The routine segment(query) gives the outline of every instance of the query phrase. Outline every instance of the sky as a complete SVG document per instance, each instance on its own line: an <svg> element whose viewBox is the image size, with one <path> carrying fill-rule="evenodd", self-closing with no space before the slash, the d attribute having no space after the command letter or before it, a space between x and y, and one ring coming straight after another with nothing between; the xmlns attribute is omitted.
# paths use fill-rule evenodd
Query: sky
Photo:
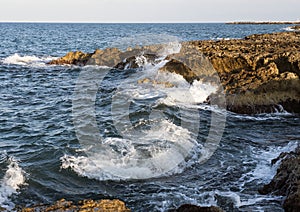
<svg viewBox="0 0 300 212"><path fill-rule="evenodd" d="M244 21L293 21L300 20L300 0L208 0L204 1L200 0L0 0L1 4L0 9L0 22L88 22L107 23L116 22L120 23L125 22L215 22Z"/></svg>

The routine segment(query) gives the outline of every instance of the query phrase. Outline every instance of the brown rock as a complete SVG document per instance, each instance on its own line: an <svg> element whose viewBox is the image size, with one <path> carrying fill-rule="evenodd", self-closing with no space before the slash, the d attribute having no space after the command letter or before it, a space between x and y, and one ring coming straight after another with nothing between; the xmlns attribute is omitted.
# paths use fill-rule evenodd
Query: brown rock
<svg viewBox="0 0 300 212"><path fill-rule="evenodd" d="M285 211L290 212L296 212L300 211L300 146L295 151L288 154L286 153L279 156L282 160L279 168L278 169L276 174L270 183L264 186L258 191L262 194L267 194L272 193L276 195L286 196L283 205ZM276 158L273 162L279 161Z"/></svg>
<svg viewBox="0 0 300 212"><path fill-rule="evenodd" d="M198 76L187 66L181 62L177 60L173 59L172 59L164 65L161 69L160 67L160 71L165 71L178 74L183 76L183 77L187 82L191 83L195 80L198 79L199 76Z"/></svg>
<svg viewBox="0 0 300 212"><path fill-rule="evenodd" d="M283 32L279 33L265 34L258 35L256 34L248 36L243 39L239 39L212 41L194 41L182 43L182 47L179 53L166 56L169 61L159 71L166 71L182 75L190 84L195 80L200 80L209 79L208 82L222 85L226 94L226 100L228 104L227 109L234 112L251 114L265 112L274 112L281 108L280 105L289 112L299 113L300 108L300 34L295 32ZM142 53L149 54L160 55L164 48L163 44L143 47L132 48L125 52L122 52L115 48L101 50L97 50L92 54L86 54L81 52L69 53L65 56L57 60L50 62L50 64L54 64L99 65L113 67L117 67L121 69L128 67L137 68L135 58Z"/></svg>
<svg viewBox="0 0 300 212"><path fill-rule="evenodd" d="M75 51L77 52L70 52L68 53L64 56L63 57L53 61L49 62L49 64L56 65L63 65L67 64L72 65L86 65L86 64L90 58L92 54L88 53L84 53L80 51Z"/></svg>
<svg viewBox="0 0 300 212"><path fill-rule="evenodd" d="M24 208L18 211L24 212L28 212L45 211L49 212L54 211L59 211L78 212L91 212L95 211L108 212L130 212L131 210L126 207L124 202L123 202L119 200L84 200L75 205L72 201L67 201L64 199L62 199L50 206L41 205L32 207L33 208Z"/></svg>

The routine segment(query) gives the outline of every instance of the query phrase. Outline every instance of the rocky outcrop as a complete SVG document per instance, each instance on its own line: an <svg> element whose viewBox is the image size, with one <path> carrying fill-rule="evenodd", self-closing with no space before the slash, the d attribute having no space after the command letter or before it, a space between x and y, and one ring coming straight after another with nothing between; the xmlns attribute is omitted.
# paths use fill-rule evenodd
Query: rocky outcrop
<svg viewBox="0 0 300 212"><path fill-rule="evenodd" d="M211 41L199 41L193 42L202 53L209 58L213 66L217 71L226 92L227 108L233 112L250 114L254 113L273 112L280 110L281 105L290 112L300 113L300 83L299 79L300 73L300 34L293 32L285 32L283 33L278 33L258 35L252 35L242 39Z"/></svg>
<svg viewBox="0 0 300 212"><path fill-rule="evenodd" d="M93 54L88 53L84 53L80 51L75 51L77 52L70 52L68 53L64 56L56 60L50 61L49 64L54 65L86 65L86 64L90 59Z"/></svg>
<svg viewBox="0 0 300 212"><path fill-rule="evenodd" d="M267 194L271 193L276 195L285 196L283 204L285 211L290 212L296 212L300 211L300 146L296 150L290 153L283 153L276 159L271 162L274 163L280 159L282 159L281 163L278 169L276 174L270 183L264 186L264 187L258 190L262 194Z"/></svg>
<svg viewBox="0 0 300 212"><path fill-rule="evenodd" d="M224 211L220 208L213 206L207 207L203 207L189 204L185 204L176 209L169 210L168 212L222 212Z"/></svg>
<svg viewBox="0 0 300 212"><path fill-rule="evenodd" d="M226 24L253 24L251 25L255 24L253 25L269 24L286 24L284 25L289 24L300 24L300 22L298 21L239 21L235 22L229 22Z"/></svg>
<svg viewBox="0 0 300 212"><path fill-rule="evenodd" d="M175 54L169 54L165 59L170 60L159 71L173 72L181 75L190 83L199 79L213 83L222 85L224 89L217 89L226 94L227 109L237 113L247 114L275 112L284 109L290 112L300 113L300 34L295 32L284 32L277 33L247 36L243 39L222 40L194 41L182 43L182 47L179 53ZM139 47L122 52L119 49L113 48L102 50L97 50L91 54L86 54L81 52L69 53L65 56L57 60L50 62L50 64L99 65L113 67L121 69L140 67L140 60L144 57L146 61L155 64L164 59L162 58L164 45L154 45L152 46ZM211 103L212 95L207 101Z"/></svg>
<svg viewBox="0 0 300 212"><path fill-rule="evenodd" d="M300 31L300 25L296 25L291 27L289 28L296 31Z"/></svg>
<svg viewBox="0 0 300 212"><path fill-rule="evenodd" d="M119 200L96 200L98 201L90 200L84 200L77 203L79 204L75 204L71 201L68 201L64 199L58 201L52 205L40 205L28 208L17 209L19 210L17 211L24 212L30 212L45 211L50 212L59 211L64 212L62 211L75 212L87 212L92 211L111 212L130 212L131 210L126 207L124 202L123 202Z"/></svg>

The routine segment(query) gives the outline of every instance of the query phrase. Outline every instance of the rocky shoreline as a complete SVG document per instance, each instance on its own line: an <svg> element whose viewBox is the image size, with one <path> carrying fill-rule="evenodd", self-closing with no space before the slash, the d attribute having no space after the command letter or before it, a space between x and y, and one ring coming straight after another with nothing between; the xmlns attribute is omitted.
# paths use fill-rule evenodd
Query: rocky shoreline
<svg viewBox="0 0 300 212"><path fill-rule="evenodd" d="M264 194L268 194L272 193L272 194L285 197L283 203L283 207L286 212L296 212L300 210L300 146L298 146L296 150L289 153L283 153L277 158L272 160L273 165L280 160L280 164L276 174L270 183L266 185L259 189L259 193Z"/></svg>
<svg viewBox="0 0 300 212"><path fill-rule="evenodd" d="M63 198L52 205L38 205L26 208L17 208L16 210L19 212L40 212L44 211L51 212L63 211L76 212L92 212L96 211L105 212L131 212L130 208L127 208L124 202L120 200L116 199L112 200L107 199L99 200L84 200L77 203L73 203L72 201L68 201ZM202 207L194 205L189 204L185 204L176 209L171 209L167 212L223 212L222 209L214 206L208 207Z"/></svg>
<svg viewBox="0 0 300 212"><path fill-rule="evenodd" d="M296 32L281 32L279 33L252 35L248 36L242 39L222 40L191 41L182 43L182 49L177 58L188 54L192 55L194 50L205 56L218 74L225 94L227 110L237 113L244 114L270 113L285 110L292 113L300 113L300 34ZM120 69L137 67L136 61L136 56L143 52L147 52L146 58L154 62L161 55L157 54L162 51L163 47L159 45L130 49L124 52L116 48L112 48L101 50L97 50L93 53L74 52L70 52L62 58L50 62L49 64L62 65L68 64L84 66L85 65L94 65L114 67ZM170 61L160 70L181 74L190 84L195 79L204 80L210 77L215 77L212 69L205 59L199 58L201 64L191 69L186 64L179 60L173 59L175 54L171 54L164 58ZM218 104L212 100L216 96L212 95L207 101L211 103ZM171 86L167 81L166 85Z"/></svg>
<svg viewBox="0 0 300 212"><path fill-rule="evenodd" d="M245 114L270 113L284 110L294 113L300 113L300 33L294 32L281 32L279 33L252 35L248 36L242 39L220 40L192 41L182 43L182 50L178 55L171 54L166 57L168 61L159 71L174 72L183 76L188 82L192 83L194 79L203 80L209 78L216 79L211 66L217 73L225 95L227 109L236 113ZM93 53L74 52L70 52L65 56L48 64L61 65L67 64L83 66L88 65L96 65L113 67L118 69L135 68L140 67L135 57L143 52L148 52L142 56L149 62L155 64L160 55L158 53L162 50L162 46L158 45L132 49L122 52L121 50L114 48L102 50L97 50ZM300 173L299 169L300 159L300 147L293 152L281 154L279 158L273 160L273 164L280 160L280 165L274 178L269 184L259 189L259 193L264 194L272 193L276 195L286 196L283 205L285 211L298 211L300 207ZM169 211L223 211L219 208L213 207L205 208L189 205L183 205L177 209L173 209ZM185 55L189 55L194 51L199 52L201 56L198 57L201 64L192 65L187 61L175 59ZM158 83L145 78L137 83ZM122 210L114 210L117 211L130 211L123 203L117 202L122 205ZM165 82L165 87L172 87L172 84ZM211 95L207 101L211 102L215 95ZM80 206L73 206L79 210ZM29 209L22 210L23 211L33 211Z"/></svg>
<svg viewBox="0 0 300 212"><path fill-rule="evenodd" d="M257 25L264 24L286 24L284 25L289 24L300 24L300 21L236 21L234 22L229 22L226 24L250 24L254 25L253 24Z"/></svg>

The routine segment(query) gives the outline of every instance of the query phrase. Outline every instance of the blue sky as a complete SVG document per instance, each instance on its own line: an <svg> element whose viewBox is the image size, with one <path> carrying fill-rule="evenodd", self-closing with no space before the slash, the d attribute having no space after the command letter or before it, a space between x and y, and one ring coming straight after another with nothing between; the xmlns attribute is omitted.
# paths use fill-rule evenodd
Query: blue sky
<svg viewBox="0 0 300 212"><path fill-rule="evenodd" d="M300 0L209 0L205 1L197 0L1 0L0 15L0 21L21 21L54 22L222 22L240 20L250 20L257 21L262 20L266 21L293 20L300 20Z"/></svg>

